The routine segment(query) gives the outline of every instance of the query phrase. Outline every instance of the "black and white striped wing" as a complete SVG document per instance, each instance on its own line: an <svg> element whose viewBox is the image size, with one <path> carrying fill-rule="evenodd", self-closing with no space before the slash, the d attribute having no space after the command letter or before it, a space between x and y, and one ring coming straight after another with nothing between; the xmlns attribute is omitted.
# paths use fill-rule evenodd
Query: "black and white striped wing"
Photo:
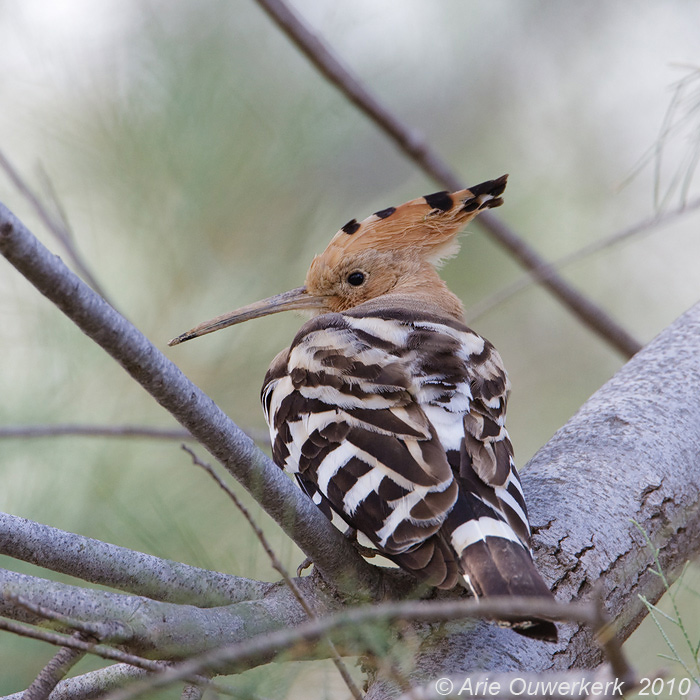
<svg viewBox="0 0 700 700"><path fill-rule="evenodd" d="M458 574L455 556L443 538L436 536L456 501L458 487L437 432L415 398L415 379L412 373L413 355L403 342L409 331L395 321L356 319L340 314L327 314L305 324L288 351L277 357L266 377L262 395L267 421L270 426L274 462L293 474L325 514L340 516L347 527L357 530L360 543L371 546L434 585L454 585Z"/></svg>
<svg viewBox="0 0 700 700"><path fill-rule="evenodd" d="M530 525L505 423L508 382L499 355L490 343L460 324L448 319L437 321L388 310L355 310L321 316L303 326L289 350L279 355L269 370L263 389L263 404L270 429L275 463L296 475L303 488L340 529L353 528L380 552L430 584L451 589L462 575L476 596L527 595L552 597L532 562L529 546ZM534 636L551 637L555 632L551 623L526 620Z"/></svg>
<svg viewBox="0 0 700 700"><path fill-rule="evenodd" d="M463 416L463 437L457 451L453 442L447 454L460 486L458 499L442 529L459 558L460 567L467 583L477 597L507 595L512 596L553 597L535 566L529 549L530 527L520 479L514 462L512 446L505 425L506 406L509 384L500 356L489 342L481 339L483 343L481 351L474 345L467 368L470 379L471 399L469 409ZM556 628L551 622L524 618L509 621L520 631L530 636L551 640L556 639Z"/></svg>

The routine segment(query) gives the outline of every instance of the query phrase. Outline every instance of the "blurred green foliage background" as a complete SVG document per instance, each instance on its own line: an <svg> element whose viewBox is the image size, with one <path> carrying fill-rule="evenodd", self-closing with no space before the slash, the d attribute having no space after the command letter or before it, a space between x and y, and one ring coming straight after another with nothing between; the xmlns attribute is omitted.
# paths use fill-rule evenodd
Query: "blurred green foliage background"
<svg viewBox="0 0 700 700"><path fill-rule="evenodd" d="M302 321L292 315L273 316L169 350L167 340L200 321L302 283L310 259L345 221L441 188L424 177L368 120L327 84L251 0L104 0L98 4L82 0L4 0L0 5L2 79L0 83L0 147L43 198L52 188L71 225L79 248L113 303L246 429L264 429L257 393L268 362L289 341ZM351 3L296 0L292 4L389 107L424 135L469 185L510 172L505 206L496 213L548 258L561 256L693 197L694 188L672 187L697 150L692 99L678 105L679 128L659 142L676 83L700 65L699 4L682 0L597 1L582 3L444 0L357 0ZM0 509L50 525L201 566L269 580L277 578L248 528L224 496L173 442L65 438L0 441ZM171 425L168 416L103 353L0 259L0 425L62 423ZM539 288L530 287L472 324L501 350L513 383L508 425L522 465L624 361ZM586 259L565 271L569 279L645 343L700 297L698 218L690 213L670 225ZM520 278L519 268L474 225L443 275L468 308ZM0 693L23 689L53 651L6 635L0 638ZM0 172L0 197L53 251L66 256L10 181ZM652 627L646 625L628 645L650 672L664 643ZM302 556L253 504L254 512L287 564L294 569ZM283 695L292 677L266 673L252 676L260 694ZM318 683L330 697L345 697L344 690L321 668ZM664 146L659 170L643 157L658 144ZM45 575L4 558L0 564Z"/></svg>

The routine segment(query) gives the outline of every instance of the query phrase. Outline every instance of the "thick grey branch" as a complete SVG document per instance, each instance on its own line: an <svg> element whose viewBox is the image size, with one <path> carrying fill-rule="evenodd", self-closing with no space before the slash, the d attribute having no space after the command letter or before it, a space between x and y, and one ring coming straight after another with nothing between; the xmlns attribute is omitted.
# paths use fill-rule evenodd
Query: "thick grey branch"
<svg viewBox="0 0 700 700"><path fill-rule="evenodd" d="M529 501L541 528L537 537L549 571L556 572L553 584L557 597L562 600L577 599L595 589L602 595L609 613L617 618L621 636L626 639L647 613L637 594L642 594L655 603L665 591L663 581L651 571L653 555L634 522L638 522L659 551L660 565L672 581L684 563L698 554L700 537L700 303L677 320L603 386L531 461L528 470ZM567 653L558 656L557 666L580 659L590 640L577 631Z"/></svg>
<svg viewBox="0 0 700 700"><path fill-rule="evenodd" d="M180 659L212 649L297 625L305 621L307 616L288 589L282 584L275 585L267 596L261 599L206 609L193 606L160 602L137 596L131 596L99 590L90 590L0 569L0 615L31 624L40 624L44 619L41 614L20 604L25 599L35 606L41 606L68 618L87 624L103 642L118 646L131 654L156 659ZM296 581L320 615L338 606L337 602L320 592L318 586L307 578Z"/></svg>
<svg viewBox="0 0 700 700"><path fill-rule="evenodd" d="M348 596L357 596L360 591L378 598L382 591L382 579L379 571L365 562L346 539L332 526L319 510L254 444L222 411L141 333L66 267L60 259L49 252L4 205L0 204L0 252L43 294L60 308L80 329L120 363L127 372L206 447L256 499L269 514L315 563L325 578Z"/></svg>
<svg viewBox="0 0 700 700"><path fill-rule="evenodd" d="M170 603L184 603L201 607L211 607L260 598L271 588L271 584L211 571L160 558L47 526L16 516L0 513L0 553L54 571L71 575L88 582L108 586L131 593Z"/></svg>

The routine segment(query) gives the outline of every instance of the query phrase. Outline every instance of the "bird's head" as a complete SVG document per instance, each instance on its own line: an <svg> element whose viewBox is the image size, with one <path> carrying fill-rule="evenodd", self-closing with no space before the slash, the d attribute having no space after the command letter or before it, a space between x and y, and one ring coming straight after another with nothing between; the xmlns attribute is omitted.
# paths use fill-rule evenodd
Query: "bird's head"
<svg viewBox="0 0 700 700"><path fill-rule="evenodd" d="M458 232L482 210L500 205L507 180L505 176L454 193L440 192L379 211L360 222L353 219L337 232L323 253L313 258L303 286L246 306L203 323L169 342L173 345L248 320L287 310L309 310L316 314L343 311L386 294L424 294L438 279L435 269L440 263L458 251Z"/></svg>

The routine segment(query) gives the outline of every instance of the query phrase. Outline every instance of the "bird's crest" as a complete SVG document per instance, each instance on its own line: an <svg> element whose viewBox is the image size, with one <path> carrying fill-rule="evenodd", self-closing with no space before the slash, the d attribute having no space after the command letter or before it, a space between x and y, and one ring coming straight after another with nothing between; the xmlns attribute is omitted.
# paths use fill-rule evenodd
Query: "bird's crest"
<svg viewBox="0 0 700 700"><path fill-rule="evenodd" d="M346 256L365 250L386 252L409 249L435 265L456 253L458 249L456 234L483 209L500 206L503 202L500 196L505 190L508 175L504 175L497 179L484 182L471 188L451 193L443 191L417 198L396 207L390 207L376 212L360 222L353 219L343 226L335 235L324 252L319 257L332 266Z"/></svg>
<svg viewBox="0 0 700 700"><path fill-rule="evenodd" d="M172 345L251 319L287 310L306 310L316 314L342 311L391 292L425 296L425 291L430 290L430 301L440 306L445 313L460 319L463 311L460 301L448 290L433 268L458 251L457 233L481 211L501 205L508 175L452 193L442 191L378 211L360 222L353 219L337 232L323 253L313 259L303 286L249 305L200 324L170 341Z"/></svg>

